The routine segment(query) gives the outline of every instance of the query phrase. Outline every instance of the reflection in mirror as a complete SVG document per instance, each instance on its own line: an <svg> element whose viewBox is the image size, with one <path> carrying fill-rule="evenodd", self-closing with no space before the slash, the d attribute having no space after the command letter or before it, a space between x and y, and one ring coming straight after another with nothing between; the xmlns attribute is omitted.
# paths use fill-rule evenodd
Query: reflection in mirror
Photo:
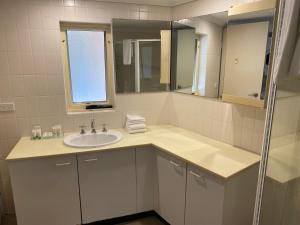
<svg viewBox="0 0 300 225"><path fill-rule="evenodd" d="M220 97L220 81L225 62L222 56L222 50L225 38L225 32L227 24L227 11L219 13L198 17L176 21L172 23L172 77L171 86L172 90L183 93L216 98Z"/></svg>
<svg viewBox="0 0 300 225"><path fill-rule="evenodd" d="M226 58L224 83L223 100L250 105L263 108L265 104L264 100L266 95L269 71L269 63L271 55L273 30L273 24L275 9L276 8L272 7L267 9L253 11L246 13L229 14L229 19L227 31Z"/></svg>
<svg viewBox="0 0 300 225"><path fill-rule="evenodd" d="M169 91L170 75L171 26L170 22L164 21L149 21L117 19L113 19L113 26L114 51L115 59L116 89L116 93L148 92L165 91Z"/></svg>

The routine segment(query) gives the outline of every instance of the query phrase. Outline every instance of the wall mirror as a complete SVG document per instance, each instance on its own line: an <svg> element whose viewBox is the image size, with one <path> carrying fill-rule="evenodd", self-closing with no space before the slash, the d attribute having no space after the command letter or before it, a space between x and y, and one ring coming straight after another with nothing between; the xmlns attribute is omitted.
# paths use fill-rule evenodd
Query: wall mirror
<svg viewBox="0 0 300 225"><path fill-rule="evenodd" d="M166 21L135 20L119 19L113 19L113 35L116 79L115 80L117 93L128 93L151 92L169 91L170 81L171 34L171 23Z"/></svg>
<svg viewBox="0 0 300 225"><path fill-rule="evenodd" d="M272 44L273 32L275 13L276 1L272 0L266 0L266 1L250 3L232 7L229 11L226 44L224 52L226 60L224 72L224 86L222 98L225 101L253 106L263 108L265 107L266 94L267 94L269 81Z"/></svg>
<svg viewBox="0 0 300 225"><path fill-rule="evenodd" d="M177 92L214 98L220 98L222 91L222 82L224 70L225 60L223 56L223 50L226 38L226 31L228 16L227 11L203 16L180 20L172 22L172 70L171 89Z"/></svg>

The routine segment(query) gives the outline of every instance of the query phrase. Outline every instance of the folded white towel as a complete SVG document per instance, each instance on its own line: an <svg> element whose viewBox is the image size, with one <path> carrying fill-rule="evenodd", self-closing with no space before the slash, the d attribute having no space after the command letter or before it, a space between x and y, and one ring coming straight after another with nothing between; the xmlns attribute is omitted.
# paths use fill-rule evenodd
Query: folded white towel
<svg viewBox="0 0 300 225"><path fill-rule="evenodd" d="M127 125L134 125L145 124L145 121L128 121L127 119L126 124Z"/></svg>
<svg viewBox="0 0 300 225"><path fill-rule="evenodd" d="M132 134L137 133L142 133L146 132L146 129L138 129L136 130L128 130L127 129L128 133Z"/></svg>
<svg viewBox="0 0 300 225"><path fill-rule="evenodd" d="M143 123L132 124L128 123L128 120L126 123L126 128L129 129L133 130L144 129L146 128L146 125Z"/></svg>
<svg viewBox="0 0 300 225"><path fill-rule="evenodd" d="M128 121L144 121L145 123L145 118L141 116L137 115L135 115L127 114L126 117Z"/></svg>
<svg viewBox="0 0 300 225"><path fill-rule="evenodd" d="M126 118L126 124L130 125L137 124L145 124L145 120L146 121L144 117L136 115L127 115Z"/></svg>

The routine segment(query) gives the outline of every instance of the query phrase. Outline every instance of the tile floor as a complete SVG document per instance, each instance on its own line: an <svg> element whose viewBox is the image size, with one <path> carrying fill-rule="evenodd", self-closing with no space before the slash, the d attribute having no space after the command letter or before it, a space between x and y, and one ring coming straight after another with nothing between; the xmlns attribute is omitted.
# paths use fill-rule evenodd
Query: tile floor
<svg viewBox="0 0 300 225"><path fill-rule="evenodd" d="M137 220L130 222L129 222L118 224L115 225L165 225L155 217L148 217L146 218L145 218ZM17 223L15 217L10 215L8 215L4 217L3 221L3 225L17 225Z"/></svg>

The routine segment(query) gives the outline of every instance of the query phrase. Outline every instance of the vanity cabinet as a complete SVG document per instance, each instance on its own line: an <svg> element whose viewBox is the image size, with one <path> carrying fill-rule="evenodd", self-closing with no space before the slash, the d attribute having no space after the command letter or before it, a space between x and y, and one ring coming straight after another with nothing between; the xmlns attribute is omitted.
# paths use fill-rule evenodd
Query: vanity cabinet
<svg viewBox="0 0 300 225"><path fill-rule="evenodd" d="M243 172L225 180L189 164L187 170L186 208L185 221L185 225L251 225L253 221L253 216L256 193L256 189L258 170L258 164L255 165Z"/></svg>
<svg viewBox="0 0 300 225"><path fill-rule="evenodd" d="M149 146L133 149L122 149L72 155L13 161L9 162L18 225L73 225L84 224L154 210L171 225L252 225L258 169L258 163L231 177L224 179L165 152Z"/></svg>
<svg viewBox="0 0 300 225"><path fill-rule="evenodd" d="M136 179L135 156L135 149L129 149L127 150L118 150L101 152L96 153L82 154L78 155L78 163L79 181L81 202L82 218L83 224L132 214L136 213Z"/></svg>
<svg viewBox="0 0 300 225"><path fill-rule="evenodd" d="M44 158L38 159L13 161L9 163L11 179L18 225L72 225L81 224L80 207L77 167L76 155L66 156Z"/></svg>
<svg viewBox="0 0 300 225"><path fill-rule="evenodd" d="M184 225L185 205L186 181L186 163L172 156L159 151L157 151L157 167L158 189L158 206L157 211L159 215L163 218L169 223L173 225Z"/></svg>

